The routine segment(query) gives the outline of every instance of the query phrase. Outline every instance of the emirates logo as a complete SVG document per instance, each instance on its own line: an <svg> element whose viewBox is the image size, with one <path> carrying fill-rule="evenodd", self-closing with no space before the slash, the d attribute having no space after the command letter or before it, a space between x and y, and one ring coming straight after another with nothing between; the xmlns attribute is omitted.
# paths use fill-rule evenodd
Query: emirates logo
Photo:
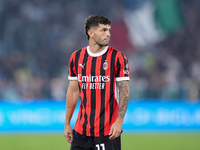
<svg viewBox="0 0 200 150"><path fill-rule="evenodd" d="M108 64L106 60L103 64L103 69L106 70L108 69Z"/></svg>

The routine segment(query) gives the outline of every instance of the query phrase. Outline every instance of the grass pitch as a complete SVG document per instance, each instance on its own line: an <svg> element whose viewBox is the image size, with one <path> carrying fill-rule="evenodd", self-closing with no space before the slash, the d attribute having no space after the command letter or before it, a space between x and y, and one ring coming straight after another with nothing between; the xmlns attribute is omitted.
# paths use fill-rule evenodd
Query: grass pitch
<svg viewBox="0 0 200 150"><path fill-rule="evenodd" d="M188 134L190 133L184 134L124 134L126 133L122 134L122 150L200 150L200 134ZM69 150L70 146L65 139L64 135L60 134L24 134L16 135L18 134L12 135L0 134L0 150Z"/></svg>

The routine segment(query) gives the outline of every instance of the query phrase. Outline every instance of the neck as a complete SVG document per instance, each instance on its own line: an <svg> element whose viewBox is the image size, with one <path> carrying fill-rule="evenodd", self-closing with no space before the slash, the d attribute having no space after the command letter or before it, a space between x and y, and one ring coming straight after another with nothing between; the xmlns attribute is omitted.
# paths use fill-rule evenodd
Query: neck
<svg viewBox="0 0 200 150"><path fill-rule="evenodd" d="M89 42L89 48L92 53L98 53L105 49L106 46L102 46L95 43Z"/></svg>

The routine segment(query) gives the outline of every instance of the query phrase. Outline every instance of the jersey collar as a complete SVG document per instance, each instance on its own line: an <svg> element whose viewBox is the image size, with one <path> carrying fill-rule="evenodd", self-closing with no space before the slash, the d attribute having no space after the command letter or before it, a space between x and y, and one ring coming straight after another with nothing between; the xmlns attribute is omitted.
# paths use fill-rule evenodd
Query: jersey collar
<svg viewBox="0 0 200 150"><path fill-rule="evenodd" d="M102 55L107 52L108 48L108 46L105 47L105 49L98 53L92 53L89 48L89 46L87 46L87 51L89 55L93 57L97 57Z"/></svg>

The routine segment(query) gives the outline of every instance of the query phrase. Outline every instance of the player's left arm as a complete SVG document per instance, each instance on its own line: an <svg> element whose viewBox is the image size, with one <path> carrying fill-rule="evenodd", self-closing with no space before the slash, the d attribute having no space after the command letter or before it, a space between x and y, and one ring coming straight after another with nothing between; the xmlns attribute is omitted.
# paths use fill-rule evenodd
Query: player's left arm
<svg viewBox="0 0 200 150"><path fill-rule="evenodd" d="M114 139L120 136L122 128L122 126L125 114L128 106L129 98L129 80L123 80L121 81L117 81L116 83L119 90L119 107L118 116L116 120L111 127L110 134L110 140Z"/></svg>

